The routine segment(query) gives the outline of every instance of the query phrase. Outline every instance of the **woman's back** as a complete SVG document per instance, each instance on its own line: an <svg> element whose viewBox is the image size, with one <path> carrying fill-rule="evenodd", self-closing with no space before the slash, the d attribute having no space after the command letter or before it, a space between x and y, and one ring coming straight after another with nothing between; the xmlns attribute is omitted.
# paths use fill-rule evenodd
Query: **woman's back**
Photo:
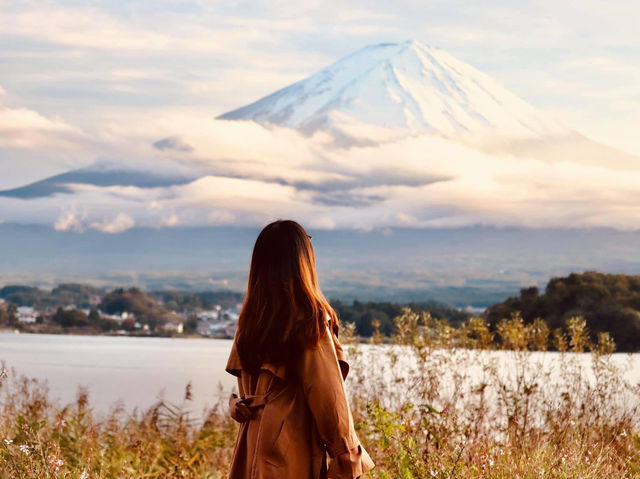
<svg viewBox="0 0 640 479"><path fill-rule="evenodd" d="M234 344L227 366L227 371L237 376L240 397L232 397L230 401L230 412L235 418L238 404L246 404L251 412L251 418L241 423L236 444L230 478L235 479L295 479L340 478L356 478L373 467L373 463L357 438L343 383L349 369L336 336L327 328L318 345L305 351L295 378L288 378L285 367L264 364L256 376L243 370ZM333 458L327 469L326 452Z"/></svg>

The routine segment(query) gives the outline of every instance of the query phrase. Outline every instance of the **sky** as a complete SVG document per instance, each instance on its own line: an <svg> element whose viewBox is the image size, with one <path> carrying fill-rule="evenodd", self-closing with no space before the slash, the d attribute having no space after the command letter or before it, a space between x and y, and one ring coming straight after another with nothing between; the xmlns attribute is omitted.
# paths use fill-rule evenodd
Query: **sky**
<svg viewBox="0 0 640 479"><path fill-rule="evenodd" d="M640 27L640 3L635 0L605 1L383 1L285 1L253 2L173 1L42 1L0 0L0 189L15 187L104 159L155 165L179 151L166 151L160 159L152 142L168 137L190 138L191 162L177 161L181 168L201 170L209 175L195 183L163 190L118 189L74 190L74 197L61 197L45 203L0 199L0 223L28 218L64 229L94 228L113 233L141 224L166 225L197 224L204 215L209 222L250 223L281 213L303 216L324 227L393 225L446 226L480 223L487 224L606 226L624 229L640 228L636 187L640 182L640 173L564 164L551 166L530 160L513 165L508 158L488 157L423 138L394 145L392 151L357 149L338 154L285 130L265 132L250 125L224 126L215 123L213 117L248 103L307 76L367 44L415 39L441 48L486 73L549 116L599 142L640 156ZM425 177L424 183L413 188L399 181L378 181L352 189L342 189L343 207L338 208L326 198L327 184L393 176L382 155L407 155L406 174ZM458 163L427 168L411 157L425 148L457 155ZM315 190L295 185L315 180ZM352 166L366 157L370 164L362 168ZM449 182L431 183L433 177L452 178ZM568 174L580 180L567 185ZM214 168L206 159L217 158Z"/></svg>

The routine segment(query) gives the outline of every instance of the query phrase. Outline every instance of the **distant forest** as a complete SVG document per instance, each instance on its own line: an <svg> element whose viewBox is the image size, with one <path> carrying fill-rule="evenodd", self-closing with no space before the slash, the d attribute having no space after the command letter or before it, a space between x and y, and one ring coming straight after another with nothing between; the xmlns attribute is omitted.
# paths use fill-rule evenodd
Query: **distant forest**
<svg viewBox="0 0 640 479"><path fill-rule="evenodd" d="M144 293L136 287L126 289L118 288L111 291L82 284L71 283L58 285L50 291L31 286L17 285L10 285L0 288L0 298L19 306L29 306L39 309L54 308L60 306L74 305L78 308L88 309L106 300L105 306L108 313L128 311L133 312L131 301L135 301L131 296L140 301L147 301L149 297L155 302L159 301L165 305L166 309L182 312L198 311L211 309L215 305L230 307L242 301L244 294L230 291L208 291L202 292L180 291L163 291ZM119 308L114 302L120 298L123 308ZM129 292L129 299L124 298L125 292Z"/></svg>
<svg viewBox="0 0 640 479"><path fill-rule="evenodd" d="M209 291L201 292L179 291L167 291L145 292L137 288L117 288L110 291L80 284L62 284L49 291L32 286L12 285L0 288L0 298L16 306L31 306L42 312L48 311L51 321L66 327L91 327L105 331L117 329L118 325L97 315L97 309L109 314L133 313L141 323L149 325L152 330L164 322L177 320L173 312L189 316L203 310L211 310L216 304L224 308L232 307L243 301L243 293L228 291ZM395 331L394 318L400 315L403 307L408 307L417 312L429 312L434 318L441 319L445 318L457 325L465 321L470 315L454 308L431 300L423 302L402 303L382 302L363 302L355 301L348 303L337 300L330 302L343 322L353 322L359 335L365 337L371 336L373 332L373 321L379 321L381 333L389 335ZM90 314L86 314L81 311L62 311L57 308L65 308L73 304L78 309L92 310ZM195 326L188 321L188 330L193 331ZM0 325L4 322L0 311Z"/></svg>

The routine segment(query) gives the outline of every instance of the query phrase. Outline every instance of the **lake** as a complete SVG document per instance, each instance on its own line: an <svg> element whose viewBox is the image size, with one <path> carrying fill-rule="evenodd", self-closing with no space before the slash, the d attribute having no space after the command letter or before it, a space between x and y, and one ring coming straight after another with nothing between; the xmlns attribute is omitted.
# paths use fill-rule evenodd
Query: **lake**
<svg viewBox="0 0 640 479"><path fill-rule="evenodd" d="M90 402L97 412L107 412L117 401L121 401L127 409L146 408L155 403L160 395L174 403L182 403L187 383L192 382L193 401L188 403L188 408L198 415L208 406L214 405L221 392L227 397L236 383L234 378L223 370L232 344L232 340L93 336L78 336L0 333L0 361L4 361L8 369L15 368L16 373L47 381L53 397L65 403L75 399L79 385L87 386L90 396Z"/></svg>
<svg viewBox="0 0 640 479"><path fill-rule="evenodd" d="M186 385L191 381L193 400L185 404L198 417L205 408L216 403L221 396L226 399L235 386L235 378L224 371L232 340L93 336L38 335L5 333L0 335L0 361L5 361L7 368L15 368L17 373L47 381L53 397L64 403L73 401L80 385L88 387L90 402L98 413L106 413L118 400L128 409L150 407L161 397L173 403L182 403ZM509 351L469 351L441 351L443 364L450 364L444 370L464 369L471 377L481 378L481 363L493 360L497 361L503 374L510 374L514 366ZM382 380L394 381L385 352L389 346L359 345L359 361L368 382L373 385ZM614 354L614 363L624 367L626 380L633 384L640 382L640 354ZM541 368L550 371L560 366L559 353L538 353L530 353L532 371ZM407 378L415 374L410 356L400 353L401 374ZM591 361L589 353L575 356L587 371ZM352 368L351 381L358 375L358 368ZM390 385L389 390L397 389Z"/></svg>

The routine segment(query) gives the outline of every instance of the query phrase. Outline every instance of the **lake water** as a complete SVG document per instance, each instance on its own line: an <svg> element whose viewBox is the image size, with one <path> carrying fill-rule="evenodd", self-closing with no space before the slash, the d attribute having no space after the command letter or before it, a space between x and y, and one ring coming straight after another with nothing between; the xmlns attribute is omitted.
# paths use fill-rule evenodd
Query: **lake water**
<svg viewBox="0 0 640 479"><path fill-rule="evenodd" d="M225 400L236 385L236 379L223 370L233 341L214 339L187 339L15 334L0 334L0 360L19 374L47 381L53 397L64 403L75 400L79 385L88 387L90 402L98 413L107 412L119 400L127 409L146 408L154 404L160 396L173 403L182 404L186 385L191 381L193 400L185 404L198 417L205 408L215 404L221 396ZM383 376L392 381L385 356L378 348L388 349L388 346L366 346L358 346L363 355L360 359L368 383L373 384ZM468 355L462 351L443 352L451 365L457 364L473 376L480 376L473 371L482 361L494 359L499 361L505 374L510 372L510 355L506 351L476 352L480 355L477 359L458 360L456 355ZM615 354L614 362L625 366L626 380L633 384L640 382L640 355ZM531 353L531 360L541 364L544 369L551 369L558 366L558 353ZM576 357L587 368L591 360L587 353ZM407 363L401 366L407 376L411 376L411 362L405 357ZM351 380L357 374L355 368Z"/></svg>
<svg viewBox="0 0 640 479"><path fill-rule="evenodd" d="M47 381L53 397L64 403L75 400L79 385L87 386L90 396L90 402L97 412L107 412L117 401L121 401L127 409L146 408L155 403L161 393L165 399L174 403L182 403L187 383L192 382L193 401L188 403L188 408L198 414L216 402L221 393L227 398L236 383L235 379L223 370L233 341L214 339L186 339L92 336L74 336L0 333L0 361L4 361L9 369L14 368L16 373Z"/></svg>

